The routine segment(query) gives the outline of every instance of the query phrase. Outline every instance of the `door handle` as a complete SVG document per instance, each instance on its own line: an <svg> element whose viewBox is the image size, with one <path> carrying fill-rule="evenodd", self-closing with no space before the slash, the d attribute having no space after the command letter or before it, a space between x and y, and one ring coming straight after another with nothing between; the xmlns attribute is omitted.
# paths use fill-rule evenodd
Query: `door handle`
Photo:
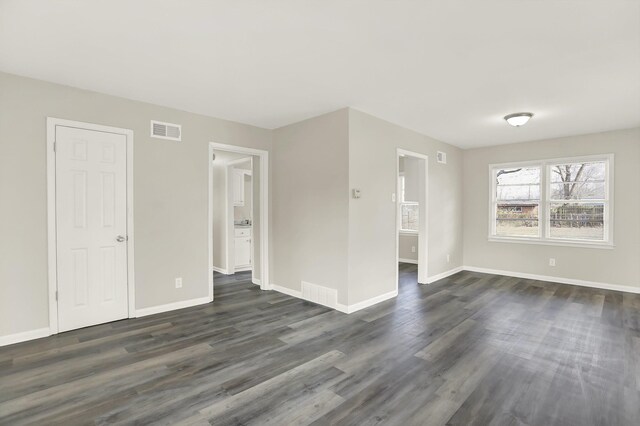
<svg viewBox="0 0 640 426"><path fill-rule="evenodd" d="M116 241L121 242L123 242L127 240L128 238L124 236L120 235L119 235L116 237Z"/></svg>

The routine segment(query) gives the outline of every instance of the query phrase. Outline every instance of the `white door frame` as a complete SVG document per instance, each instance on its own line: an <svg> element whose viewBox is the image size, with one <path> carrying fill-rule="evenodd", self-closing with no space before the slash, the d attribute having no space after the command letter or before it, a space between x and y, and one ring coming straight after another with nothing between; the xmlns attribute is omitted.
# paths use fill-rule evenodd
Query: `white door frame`
<svg viewBox="0 0 640 426"><path fill-rule="evenodd" d="M429 176L428 172L429 158L427 155L397 148L396 157L396 172L395 176L396 186L396 280L396 291L398 291L399 283L399 273L398 269L399 257L399 238L401 222L400 213L400 204L399 165L401 156L406 156L415 157L424 160L424 182L422 190L419 194L419 222L418 245L418 284L424 284L428 283L428 188ZM422 168L419 173L422 174Z"/></svg>
<svg viewBox="0 0 640 426"><path fill-rule="evenodd" d="M269 194L268 190L269 186L269 160L268 151L264 150L249 148L233 145L210 142L208 153L208 167L209 173L208 196L209 201L208 212L208 258L209 266L208 270L209 290L209 299L214 300L213 263L213 170L212 156L214 150L218 150L250 155L257 155L260 159L260 247L261 265L260 288L263 290L271 290L269 275L269 213L268 206Z"/></svg>
<svg viewBox="0 0 640 426"><path fill-rule="evenodd" d="M56 218L56 162L55 143L56 127L59 126L124 135L126 139L127 153L126 166L127 198L127 261L128 313L129 318L135 317L135 285L134 262L133 177L133 130L49 117L47 117L47 137L46 141L47 159L47 208L48 230L48 278L49 322L50 333L55 334L59 333L58 318L57 287L57 241Z"/></svg>

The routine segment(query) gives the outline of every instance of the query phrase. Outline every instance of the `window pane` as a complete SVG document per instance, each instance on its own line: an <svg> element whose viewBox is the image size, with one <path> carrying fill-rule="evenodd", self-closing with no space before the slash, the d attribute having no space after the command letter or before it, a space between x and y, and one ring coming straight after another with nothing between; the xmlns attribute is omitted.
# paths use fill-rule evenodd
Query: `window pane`
<svg viewBox="0 0 640 426"><path fill-rule="evenodd" d="M401 229L408 230L419 231L419 205L415 204L402 204L401 207L402 222Z"/></svg>
<svg viewBox="0 0 640 426"><path fill-rule="evenodd" d="M525 185L497 186L497 200L540 200L540 188L539 184L529 184Z"/></svg>
<svg viewBox="0 0 640 426"><path fill-rule="evenodd" d="M580 200L601 199L605 198L605 182L591 182L579 182L557 183L551 184L550 196L552 200Z"/></svg>
<svg viewBox="0 0 640 426"><path fill-rule="evenodd" d="M514 236L537 237L539 226L538 216L540 197L540 167L526 167L524 168L515 168L495 169L497 202L496 209L496 236Z"/></svg>
<svg viewBox="0 0 640 426"><path fill-rule="evenodd" d="M587 204L565 203L552 203L550 207L550 237L555 238L604 241L604 203Z"/></svg>
<svg viewBox="0 0 640 426"><path fill-rule="evenodd" d="M497 200L540 200L540 168L534 167L527 168L513 168L497 169L494 171L496 178L496 196Z"/></svg>
<svg viewBox="0 0 640 426"><path fill-rule="evenodd" d="M538 215L539 207L537 203L533 203L514 205L511 203L499 203L497 207L496 235L501 236L514 236L537 237L539 226Z"/></svg>
<svg viewBox="0 0 640 426"><path fill-rule="evenodd" d="M551 172L551 183L578 182L597 181L604 182L606 169L604 160L599 162L570 163L564 164L559 164L550 166Z"/></svg>
<svg viewBox="0 0 640 426"><path fill-rule="evenodd" d="M536 184L540 183L540 167L524 167L522 168L511 168L495 169L497 181L498 185L507 185Z"/></svg>

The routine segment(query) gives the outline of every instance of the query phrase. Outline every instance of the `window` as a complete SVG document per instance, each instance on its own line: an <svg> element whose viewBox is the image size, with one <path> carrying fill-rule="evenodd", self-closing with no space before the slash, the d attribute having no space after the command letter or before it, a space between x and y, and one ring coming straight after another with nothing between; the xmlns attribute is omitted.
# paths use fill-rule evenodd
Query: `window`
<svg viewBox="0 0 640 426"><path fill-rule="evenodd" d="M539 230L540 178L540 167L518 167L514 168L506 167L494 170L496 182L496 192L493 203L496 214L495 235L500 236L539 236Z"/></svg>
<svg viewBox="0 0 640 426"><path fill-rule="evenodd" d="M552 244L612 245L612 241L610 220L612 207L610 196L613 192L612 183L613 155L606 156L496 165L490 166L492 187L491 200L491 210L490 239L524 241Z"/></svg>
<svg viewBox="0 0 640 426"><path fill-rule="evenodd" d="M405 177L400 175L400 205L401 225L400 230L403 232L412 232L417 233L419 230L419 203L409 201L405 201Z"/></svg>

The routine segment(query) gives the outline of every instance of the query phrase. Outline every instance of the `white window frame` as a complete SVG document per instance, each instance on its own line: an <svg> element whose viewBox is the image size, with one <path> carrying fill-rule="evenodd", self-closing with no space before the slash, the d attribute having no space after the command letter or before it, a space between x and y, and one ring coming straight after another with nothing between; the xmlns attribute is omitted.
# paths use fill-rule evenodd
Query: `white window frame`
<svg viewBox="0 0 640 426"><path fill-rule="evenodd" d="M614 201L614 154L609 154L549 159L533 161L502 163L489 165L489 231L488 238L489 242L503 242L576 247L610 249L614 247L613 235ZM563 238L551 238L550 233L550 219L549 210L551 203L549 190L551 173L551 167L558 164L566 163L599 162L605 161L605 200L598 200L604 202L604 240L583 240ZM540 167L540 195L538 219L539 223L539 231L538 236L500 236L496 235L497 193L495 173L495 169L516 168Z"/></svg>

